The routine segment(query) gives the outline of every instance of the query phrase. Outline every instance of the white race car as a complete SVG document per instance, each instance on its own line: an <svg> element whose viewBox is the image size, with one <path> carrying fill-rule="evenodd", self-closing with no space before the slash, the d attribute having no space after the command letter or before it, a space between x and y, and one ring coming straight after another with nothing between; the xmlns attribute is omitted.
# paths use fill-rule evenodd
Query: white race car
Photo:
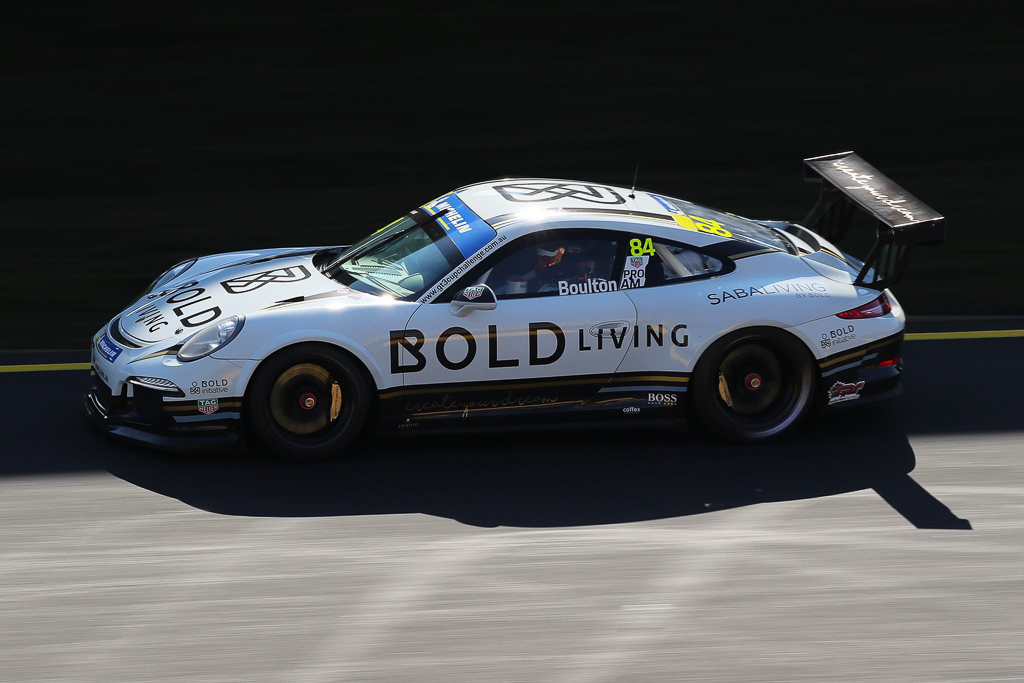
<svg viewBox="0 0 1024 683"><path fill-rule="evenodd" d="M719 435L736 441L758 441L785 434L812 411L845 407L898 394L904 312L887 288L904 268L910 245L942 241L945 220L851 152L804 160L808 177L822 183L818 203L801 225L784 221L753 221L657 193L588 182L517 178L472 184L433 200L349 247L275 249L204 256L177 264L95 335L92 346L93 386L85 401L86 411L105 431L171 449L212 447L248 438L290 458L311 459L338 455L367 424L381 430L492 427L518 420L530 422L677 421L697 417ZM837 249L855 205L877 220L876 245L863 263Z"/></svg>

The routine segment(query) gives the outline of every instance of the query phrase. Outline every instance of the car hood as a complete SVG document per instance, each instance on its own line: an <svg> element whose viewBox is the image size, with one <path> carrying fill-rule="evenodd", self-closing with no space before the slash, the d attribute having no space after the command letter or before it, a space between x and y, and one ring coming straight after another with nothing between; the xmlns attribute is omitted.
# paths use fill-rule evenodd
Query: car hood
<svg viewBox="0 0 1024 683"><path fill-rule="evenodd" d="M330 296L349 292L348 288L323 275L313 263L313 257L317 250L287 251L281 252L263 252L245 255L257 257L220 265L225 260L215 256L202 259L181 277L164 287L161 291L149 293L124 312L116 322L125 337L142 345L154 344L179 335L187 336L216 321L232 315L247 314L285 302Z"/></svg>

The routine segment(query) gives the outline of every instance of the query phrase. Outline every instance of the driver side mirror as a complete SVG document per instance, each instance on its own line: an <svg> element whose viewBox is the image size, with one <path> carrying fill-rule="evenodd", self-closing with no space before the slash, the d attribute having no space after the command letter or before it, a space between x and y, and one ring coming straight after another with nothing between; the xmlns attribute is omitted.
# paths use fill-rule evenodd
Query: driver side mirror
<svg viewBox="0 0 1024 683"><path fill-rule="evenodd" d="M494 310L497 305L496 295L490 287L484 284L478 284L464 289L454 297L450 305L450 312L457 317L463 317L475 310Z"/></svg>

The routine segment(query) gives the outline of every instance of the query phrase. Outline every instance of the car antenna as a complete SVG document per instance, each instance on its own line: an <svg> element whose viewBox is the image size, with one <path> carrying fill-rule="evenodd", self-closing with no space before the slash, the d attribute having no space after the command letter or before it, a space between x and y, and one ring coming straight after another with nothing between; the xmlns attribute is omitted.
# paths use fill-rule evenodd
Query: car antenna
<svg viewBox="0 0 1024 683"><path fill-rule="evenodd" d="M633 182L631 191L629 195L630 199L635 199L635 191L637 183L638 172L639 168L639 163L637 163L635 169Z"/></svg>

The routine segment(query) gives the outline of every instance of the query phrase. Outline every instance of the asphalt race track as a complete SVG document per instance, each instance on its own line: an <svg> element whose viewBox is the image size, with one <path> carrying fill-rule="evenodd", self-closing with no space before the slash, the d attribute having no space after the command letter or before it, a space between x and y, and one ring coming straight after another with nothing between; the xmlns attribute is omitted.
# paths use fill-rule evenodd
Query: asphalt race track
<svg viewBox="0 0 1024 683"><path fill-rule="evenodd" d="M77 408L86 372L1 373L0 553L0 679L9 680L499 680L613 681L626 680L1021 680L1024 665L1024 338L908 341L904 395L893 404L863 407L815 424L791 441L747 449L671 431L520 432L497 436L421 436L362 442L362 456L348 462L299 465L248 457L172 457L113 443L92 432ZM3 364L40 360L5 356Z"/></svg>

